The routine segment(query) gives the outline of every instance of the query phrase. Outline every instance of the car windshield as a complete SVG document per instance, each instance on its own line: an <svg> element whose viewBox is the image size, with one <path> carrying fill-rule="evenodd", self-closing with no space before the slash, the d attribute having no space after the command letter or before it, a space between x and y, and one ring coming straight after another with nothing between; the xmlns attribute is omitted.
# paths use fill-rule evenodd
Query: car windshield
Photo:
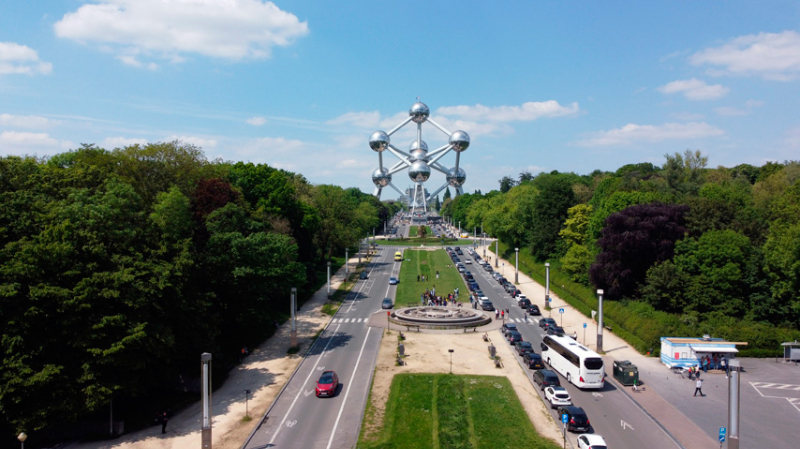
<svg viewBox="0 0 800 449"><path fill-rule="evenodd" d="M333 374L331 373L324 373L320 378L319 383L322 384L328 384L333 383Z"/></svg>

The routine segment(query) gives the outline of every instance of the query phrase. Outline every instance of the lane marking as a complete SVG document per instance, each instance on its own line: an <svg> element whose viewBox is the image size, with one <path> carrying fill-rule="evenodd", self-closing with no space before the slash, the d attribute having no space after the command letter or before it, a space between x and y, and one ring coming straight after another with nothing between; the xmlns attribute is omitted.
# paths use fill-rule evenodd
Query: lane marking
<svg viewBox="0 0 800 449"><path fill-rule="evenodd" d="M291 412L299 397L303 390L299 390L289 408L277 428L275 432L268 445L269 446L273 446L274 442L285 423L287 418ZM330 344L334 339L338 331L340 326L337 326L337 329L333 333L331 337L326 344L323 350L312 368L309 373L303 385L307 384L313 373L317 370L317 366L321 360L323 355L327 350ZM320 368L324 369L324 366Z"/></svg>
<svg viewBox="0 0 800 449"><path fill-rule="evenodd" d="M621 420L621 426L623 430L627 430L627 428L630 428L631 430L635 430L631 425L623 420Z"/></svg>
<svg viewBox="0 0 800 449"><path fill-rule="evenodd" d="M328 443L326 449L330 449L342 414L350 391L352 391L348 383L348 387L343 400ZM369 327L360 351L352 374L350 378L350 383L352 383L362 357L365 346L368 339L369 334L372 328Z"/></svg>

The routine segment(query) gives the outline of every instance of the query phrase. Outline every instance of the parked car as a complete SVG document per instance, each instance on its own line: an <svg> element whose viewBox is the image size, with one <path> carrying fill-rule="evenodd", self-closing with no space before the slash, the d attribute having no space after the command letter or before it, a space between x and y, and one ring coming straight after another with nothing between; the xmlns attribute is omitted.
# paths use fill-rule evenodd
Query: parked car
<svg viewBox="0 0 800 449"><path fill-rule="evenodd" d="M514 344L513 343L518 341L522 341L522 337L519 331L511 331L506 334L507 339L510 343Z"/></svg>
<svg viewBox="0 0 800 449"><path fill-rule="evenodd" d="M553 386L544 388L545 399L550 402L551 409L560 406L565 406L572 405L571 399L569 394L567 390L563 387L559 386Z"/></svg>
<svg viewBox="0 0 800 449"><path fill-rule="evenodd" d="M523 361L528 367L530 369L534 369L539 370L545 368L544 363L540 355L533 352L527 352L522 355Z"/></svg>
<svg viewBox="0 0 800 449"><path fill-rule="evenodd" d="M502 331L503 335L507 335L508 332L513 331L518 331L516 324L512 323L508 322L510 323L504 323L501 328L501 333Z"/></svg>
<svg viewBox="0 0 800 449"><path fill-rule="evenodd" d="M470 281L468 284L468 287L470 291L475 291L479 289L479 285L475 282L474 281Z"/></svg>
<svg viewBox="0 0 800 449"><path fill-rule="evenodd" d="M390 277L389 282L390 285L397 285L399 281L398 280L398 279L394 277Z"/></svg>
<svg viewBox="0 0 800 449"><path fill-rule="evenodd" d="M384 298L382 302L382 309L392 309L393 307L393 302L391 298Z"/></svg>
<svg viewBox="0 0 800 449"><path fill-rule="evenodd" d="M549 326L556 326L556 321L552 318L541 318L539 321L539 327L543 329L545 329Z"/></svg>
<svg viewBox="0 0 800 449"><path fill-rule="evenodd" d="M597 434L587 434L589 433L578 436L577 440L579 449L607 449L607 445L603 437Z"/></svg>
<svg viewBox="0 0 800 449"><path fill-rule="evenodd" d="M458 272L463 273L466 271L465 267L463 265L459 265L457 268Z"/></svg>
<svg viewBox="0 0 800 449"><path fill-rule="evenodd" d="M481 289L477 289L479 290L475 290L474 293L476 296L481 297L485 296L485 295Z"/></svg>
<svg viewBox="0 0 800 449"><path fill-rule="evenodd" d="M533 304L529 306L527 310L528 314L533 315L541 315L541 313L539 307L536 305Z"/></svg>
<svg viewBox="0 0 800 449"><path fill-rule="evenodd" d="M368 279L368 273L365 269L363 272L362 270L359 276L362 280Z"/></svg>
<svg viewBox="0 0 800 449"><path fill-rule="evenodd" d="M520 293L516 295L514 299L519 302L519 301L523 299L527 299L529 298L525 295L521 293Z"/></svg>
<svg viewBox="0 0 800 449"><path fill-rule="evenodd" d="M339 380L337 375L335 371L324 371L317 382L315 390L316 396L319 397L325 396L330 397L334 396L339 385Z"/></svg>
<svg viewBox="0 0 800 449"><path fill-rule="evenodd" d="M518 342L514 342L515 349L520 356L527 352L533 352L533 347L531 343L526 341L516 341Z"/></svg>
<svg viewBox="0 0 800 449"><path fill-rule="evenodd" d="M472 261L470 259L466 259L464 263L467 264L472 264Z"/></svg>
<svg viewBox="0 0 800 449"><path fill-rule="evenodd" d="M518 301L518 304L521 308L526 309L531 305L531 301L527 298L523 298Z"/></svg>
<svg viewBox="0 0 800 449"><path fill-rule="evenodd" d="M560 386L560 382L558 376L554 371L547 369L539 369L533 373L532 377L534 382L539 385L542 390L549 386Z"/></svg>
<svg viewBox="0 0 800 449"><path fill-rule="evenodd" d="M479 302L479 306L485 311L493 311L495 310L493 305L491 301L487 299L487 300Z"/></svg>
<svg viewBox="0 0 800 449"><path fill-rule="evenodd" d="M546 330L547 335L561 336L565 336L565 332L563 328L559 326L548 326L547 325Z"/></svg>
<svg viewBox="0 0 800 449"><path fill-rule="evenodd" d="M566 429L572 432L588 432L590 429L590 421L584 410L580 407L574 406L560 406L557 410L558 417L566 413L567 417Z"/></svg>

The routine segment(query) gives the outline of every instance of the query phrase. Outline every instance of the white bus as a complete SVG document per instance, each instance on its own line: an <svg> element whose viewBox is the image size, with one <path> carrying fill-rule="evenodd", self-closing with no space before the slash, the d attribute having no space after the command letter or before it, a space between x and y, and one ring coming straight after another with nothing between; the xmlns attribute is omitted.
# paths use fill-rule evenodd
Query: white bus
<svg viewBox="0 0 800 449"><path fill-rule="evenodd" d="M553 369L561 374L570 382L582 389L601 389L604 384L604 362L600 355L568 337L545 336L542 345L542 358Z"/></svg>

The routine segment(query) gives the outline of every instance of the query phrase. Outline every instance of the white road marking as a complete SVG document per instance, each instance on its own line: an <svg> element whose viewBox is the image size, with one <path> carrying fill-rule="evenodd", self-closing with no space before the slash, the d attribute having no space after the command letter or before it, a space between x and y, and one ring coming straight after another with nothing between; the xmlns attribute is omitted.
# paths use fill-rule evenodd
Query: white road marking
<svg viewBox="0 0 800 449"><path fill-rule="evenodd" d="M349 384L343 400L328 443L326 449L330 449L341 417L343 411L347 400L348 395L351 390ZM363 343L352 374L350 378L350 383L352 383L359 365L371 328L371 326L368 330Z"/></svg>
<svg viewBox="0 0 800 449"><path fill-rule="evenodd" d="M630 428L631 430L635 430L632 426L623 420L621 420L621 428L622 426L623 430L627 430L627 428Z"/></svg>
<svg viewBox="0 0 800 449"><path fill-rule="evenodd" d="M304 396L307 397L311 394L314 393L314 390L308 390L304 392Z"/></svg>
<svg viewBox="0 0 800 449"><path fill-rule="evenodd" d="M274 434L269 443L270 446L274 445L274 442L283 426L286 421L286 419L290 413L299 397L302 392L302 390L298 392L289 408L277 428ZM310 370L308 375L303 384L307 384L312 375L317 368L317 366L322 358L321 355L315 363L314 367ZM333 340L335 336L339 329L339 325L333 333L331 337L326 344L321 354L322 355L327 351L328 347ZM321 367L323 369L325 368Z"/></svg>
<svg viewBox="0 0 800 449"><path fill-rule="evenodd" d="M296 426L297 420L295 420L293 421L286 422L286 427L294 427L295 424Z"/></svg>

